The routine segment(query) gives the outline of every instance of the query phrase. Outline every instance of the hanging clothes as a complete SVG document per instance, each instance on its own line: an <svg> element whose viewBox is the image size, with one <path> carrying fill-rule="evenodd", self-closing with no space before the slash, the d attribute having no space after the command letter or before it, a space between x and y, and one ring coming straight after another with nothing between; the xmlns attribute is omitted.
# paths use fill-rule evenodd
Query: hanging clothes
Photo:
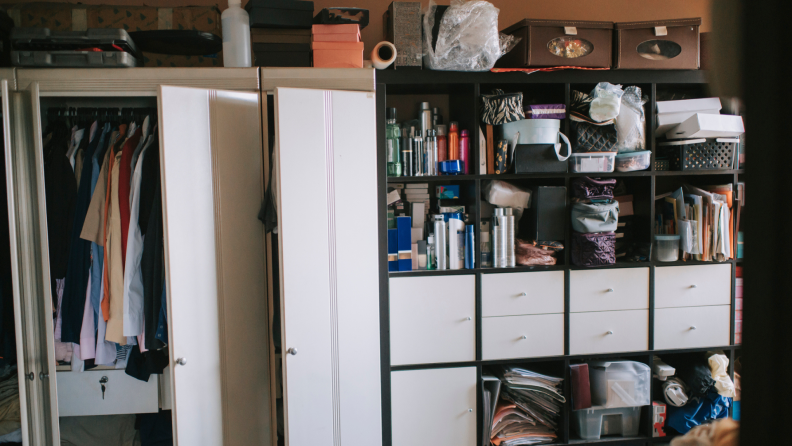
<svg viewBox="0 0 792 446"><path fill-rule="evenodd" d="M126 258L127 240L130 223L130 194L131 164L132 156L142 137L142 128L138 127L130 138L125 143L122 149L122 156L120 160L119 170L118 197L120 224L122 271L125 266Z"/></svg>
<svg viewBox="0 0 792 446"><path fill-rule="evenodd" d="M91 263L91 243L80 237L91 199L91 182L92 170L84 169L81 176L81 185L78 190L73 218L65 286L61 312L63 320L62 333L62 342L80 343L80 335L85 305L86 291ZM87 158L91 159L99 141L96 137L91 141L86 136L82 143L87 145L83 152Z"/></svg>
<svg viewBox="0 0 792 446"><path fill-rule="evenodd" d="M157 183L156 191L149 216L147 231L143 241L143 251L141 261L144 289L144 299L145 329L146 333L145 340L147 349L152 350L163 348L164 343L156 337L162 303L162 293L164 282L164 248L162 218L162 203L159 183ZM155 155L153 151L146 157Z"/></svg>
<svg viewBox="0 0 792 446"><path fill-rule="evenodd" d="M106 195L103 220L103 242L104 248L103 287L104 295L100 303L104 319L107 323L110 317L110 302L111 298L109 276L110 272L109 263L108 241L110 232L110 228L108 216L110 214L111 188L113 181L112 171L115 165L116 154L125 139L125 133L127 129L126 123L119 126L119 135L114 145L109 151L108 178L106 189Z"/></svg>
<svg viewBox="0 0 792 446"><path fill-rule="evenodd" d="M103 246L101 239L100 227L105 195L107 176L105 164L108 145L112 144L117 133L112 131L110 123L105 123L99 143L91 160L92 171L91 184L91 201L80 237L91 242L91 286L89 296L91 304L96 316L94 320L99 316L101 312L99 295L102 281L101 277L103 266Z"/></svg>
<svg viewBox="0 0 792 446"><path fill-rule="evenodd" d="M126 345L126 338L123 333L123 259L121 239L121 218L119 200L119 192L120 174L123 155L123 151L116 153L114 164L111 173L111 179L108 187L110 204L107 220L107 234L105 252L107 263L107 277L109 293L106 297L109 302L109 318L107 322L106 340L112 341L122 345Z"/></svg>

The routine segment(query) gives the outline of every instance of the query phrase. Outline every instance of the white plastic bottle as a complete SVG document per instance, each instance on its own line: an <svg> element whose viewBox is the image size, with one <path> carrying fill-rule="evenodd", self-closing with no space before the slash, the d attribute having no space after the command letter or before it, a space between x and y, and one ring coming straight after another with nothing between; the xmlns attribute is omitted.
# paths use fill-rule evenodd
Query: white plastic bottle
<svg viewBox="0 0 792 446"><path fill-rule="evenodd" d="M241 0L228 0L229 8L222 12L221 19L223 46L223 58L225 67L251 67L251 45L249 19L249 15L241 6Z"/></svg>

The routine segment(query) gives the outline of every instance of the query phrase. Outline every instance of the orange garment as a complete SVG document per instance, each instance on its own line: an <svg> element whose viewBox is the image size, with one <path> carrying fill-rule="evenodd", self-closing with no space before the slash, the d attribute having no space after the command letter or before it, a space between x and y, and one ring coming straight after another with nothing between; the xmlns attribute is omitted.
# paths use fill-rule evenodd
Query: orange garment
<svg viewBox="0 0 792 446"><path fill-rule="evenodd" d="M105 198L104 217L103 246L105 254L103 260L104 264L102 281L103 280L104 297L101 302L101 306L102 312L105 322L109 320L110 314L110 294L108 276L108 272L107 237L108 233L107 228L107 221L108 211L110 207L110 195L108 192ZM111 191L112 178L111 173L114 165L115 157L111 152L108 167L108 181L107 190Z"/></svg>

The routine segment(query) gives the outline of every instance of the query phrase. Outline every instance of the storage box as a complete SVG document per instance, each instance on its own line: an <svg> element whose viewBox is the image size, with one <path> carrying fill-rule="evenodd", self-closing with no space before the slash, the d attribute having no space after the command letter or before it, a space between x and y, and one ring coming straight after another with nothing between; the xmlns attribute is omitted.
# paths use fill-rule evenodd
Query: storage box
<svg viewBox="0 0 792 446"><path fill-rule="evenodd" d="M420 2L392 2L383 16L384 39L396 45L397 56L393 65L394 69L403 68L422 68L423 47L422 36L422 18Z"/></svg>
<svg viewBox="0 0 792 446"><path fill-rule="evenodd" d="M652 422L653 430L653 437L665 437L666 433L664 432L665 422L667 414L666 409L666 404L662 402L653 401L652 405L653 411L653 417Z"/></svg>
<svg viewBox="0 0 792 446"><path fill-rule="evenodd" d="M677 126L666 133L666 138L671 139L706 138L719 138L738 137L744 133L744 127L742 117L735 115L720 115L697 113L692 116Z"/></svg>
<svg viewBox="0 0 792 446"><path fill-rule="evenodd" d="M645 151L623 152L616 155L615 162L615 169L620 172L626 172L644 170L648 169L651 164L651 151Z"/></svg>
<svg viewBox="0 0 792 446"><path fill-rule="evenodd" d="M532 188L532 202L528 212L528 217L522 225L519 232L529 239L537 241L563 241L565 237L566 221L567 215L566 206L567 192L566 187L540 186Z"/></svg>
<svg viewBox="0 0 792 446"><path fill-rule="evenodd" d="M513 68L568 66L604 68L610 68L612 59L613 22L533 20L526 19L507 28L502 32L521 38L520 42L508 53L496 62L496 67Z"/></svg>
<svg viewBox="0 0 792 446"><path fill-rule="evenodd" d="M568 168L568 163L565 161L559 161L556 149L555 144L518 144L515 149L514 156L515 173L544 173L553 172L566 173ZM568 154L571 149L562 145L562 153Z"/></svg>
<svg viewBox="0 0 792 446"><path fill-rule="evenodd" d="M314 6L313 1L283 0L251 0L244 6L249 15L251 28L311 28L313 21L313 16Z"/></svg>
<svg viewBox="0 0 792 446"><path fill-rule="evenodd" d="M314 41L311 45L313 52L313 67L338 68L363 68L363 42L330 42ZM335 25L339 27L345 25Z"/></svg>
<svg viewBox="0 0 792 446"><path fill-rule="evenodd" d="M732 169L740 139L728 138L722 138L708 139L702 138L686 140L663 142L658 144L664 155L670 157L670 170L717 170Z"/></svg>
<svg viewBox="0 0 792 446"><path fill-rule="evenodd" d="M711 98L688 99L684 100L662 101L658 101L656 105L658 114L666 114L682 112L694 112L702 110L721 110L722 106L719 97L709 97Z"/></svg>
<svg viewBox="0 0 792 446"><path fill-rule="evenodd" d="M311 67L311 55L310 44L306 43L254 43L252 46L254 58L254 65L264 67Z"/></svg>
<svg viewBox="0 0 792 446"><path fill-rule="evenodd" d="M616 407L632 407L650 405L651 368L646 364L634 361L593 361L589 363L592 399L592 405L611 408Z"/></svg>
<svg viewBox="0 0 792 446"><path fill-rule="evenodd" d="M317 42L361 42L359 25L355 24L325 25L318 24L312 26L312 41Z"/></svg>
<svg viewBox="0 0 792 446"><path fill-rule="evenodd" d="M591 152L589 153L575 153L570 156L569 161L571 172L576 173L612 172L614 171L616 152Z"/></svg>
<svg viewBox="0 0 792 446"><path fill-rule="evenodd" d="M576 410L572 411L574 419L573 425L580 438L584 440L599 440L601 436L614 435L625 437L639 435L641 407L612 408L594 407L588 409Z"/></svg>
<svg viewBox="0 0 792 446"><path fill-rule="evenodd" d="M306 44L310 45L311 41L311 30L307 29L288 29L266 28L251 28L250 32L251 36L251 42L254 46L254 51L256 43L271 43L294 44Z"/></svg>
<svg viewBox="0 0 792 446"><path fill-rule="evenodd" d="M700 65L699 27L701 23L701 18L615 23L614 50L614 68L619 69L698 69Z"/></svg>
<svg viewBox="0 0 792 446"><path fill-rule="evenodd" d="M667 132L697 113L718 115L720 112L720 106L718 109L702 110L688 111L682 112L658 114L657 116L656 123L655 137L663 136Z"/></svg>

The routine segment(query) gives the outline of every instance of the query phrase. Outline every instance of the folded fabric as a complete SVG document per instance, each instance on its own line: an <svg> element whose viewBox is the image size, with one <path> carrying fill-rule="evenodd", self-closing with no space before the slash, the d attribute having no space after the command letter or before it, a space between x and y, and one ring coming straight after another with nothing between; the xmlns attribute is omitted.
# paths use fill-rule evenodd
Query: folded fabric
<svg viewBox="0 0 792 446"><path fill-rule="evenodd" d="M716 354L711 356L708 360L711 371L711 376L715 383L715 387L721 396L729 398L733 398L736 396L735 391L735 386L730 377L727 371L729 362L728 358L724 355L720 354Z"/></svg>
<svg viewBox="0 0 792 446"><path fill-rule="evenodd" d="M689 391L688 395L691 397L699 397L705 395L714 386L715 382L712 378L709 366L702 363L687 362L676 366L676 376L687 384Z"/></svg>
<svg viewBox="0 0 792 446"><path fill-rule="evenodd" d="M683 435L691 429L708 421L728 417L729 409L731 405L731 398L721 397L715 389L710 389L705 396L692 398L688 403L681 407L667 406L668 415L665 424Z"/></svg>
<svg viewBox="0 0 792 446"><path fill-rule="evenodd" d="M575 203L572 207L571 213L572 223L572 228L576 231L582 233L590 233L615 232L617 228L619 212L619 204L616 200L609 203Z"/></svg>

